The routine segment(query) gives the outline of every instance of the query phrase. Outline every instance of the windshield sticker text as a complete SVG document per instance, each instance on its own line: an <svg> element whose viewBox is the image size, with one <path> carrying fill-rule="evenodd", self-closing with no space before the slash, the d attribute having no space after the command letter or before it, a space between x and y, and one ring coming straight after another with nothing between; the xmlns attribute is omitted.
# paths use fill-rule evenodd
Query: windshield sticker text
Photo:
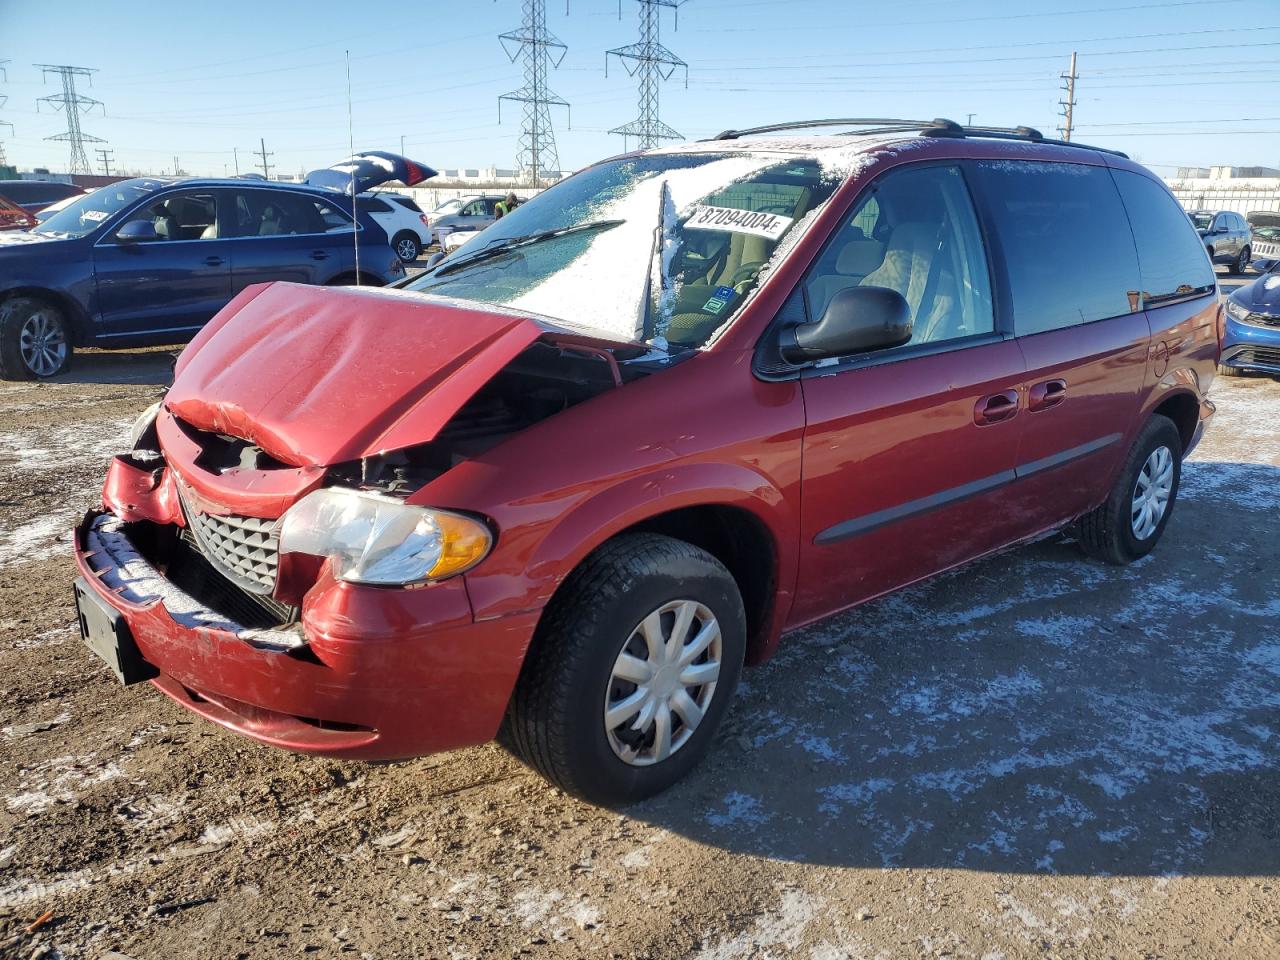
<svg viewBox="0 0 1280 960"><path fill-rule="evenodd" d="M691 216L684 224L685 229L714 230L750 234L777 241L792 222L792 218L776 214L705 205L696 205Z"/></svg>

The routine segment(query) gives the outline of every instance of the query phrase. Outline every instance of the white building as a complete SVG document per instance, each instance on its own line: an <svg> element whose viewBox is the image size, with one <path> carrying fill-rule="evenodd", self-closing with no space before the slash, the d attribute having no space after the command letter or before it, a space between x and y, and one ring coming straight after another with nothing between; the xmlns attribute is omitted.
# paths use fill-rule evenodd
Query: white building
<svg viewBox="0 0 1280 960"><path fill-rule="evenodd" d="M1227 210L1246 215L1253 212L1280 213L1280 170L1264 167L1211 166L1207 168L1179 168L1175 177L1165 177L1166 183L1186 210Z"/></svg>

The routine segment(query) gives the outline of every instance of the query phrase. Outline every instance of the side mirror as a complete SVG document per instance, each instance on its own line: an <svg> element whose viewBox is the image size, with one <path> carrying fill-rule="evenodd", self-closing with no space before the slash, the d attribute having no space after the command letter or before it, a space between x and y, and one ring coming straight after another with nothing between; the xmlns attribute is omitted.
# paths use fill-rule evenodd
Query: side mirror
<svg viewBox="0 0 1280 960"><path fill-rule="evenodd" d="M913 326L910 309L904 297L897 290L874 286L857 286L838 291L819 320L794 327L781 333L780 353L786 362L797 365L818 360L840 357L902 345L911 339Z"/></svg>
<svg viewBox="0 0 1280 960"><path fill-rule="evenodd" d="M426 267L427 271L433 269L445 256L443 252L436 252L429 257L427 261Z"/></svg>
<svg viewBox="0 0 1280 960"><path fill-rule="evenodd" d="M145 219L131 221L122 226L116 235L117 242L130 243L152 241L160 239L153 222Z"/></svg>

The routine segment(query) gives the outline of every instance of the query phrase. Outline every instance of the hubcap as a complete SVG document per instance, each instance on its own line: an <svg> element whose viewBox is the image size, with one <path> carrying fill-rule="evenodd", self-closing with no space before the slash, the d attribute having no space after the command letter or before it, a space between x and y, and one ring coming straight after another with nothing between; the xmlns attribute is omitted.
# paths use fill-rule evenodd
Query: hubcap
<svg viewBox="0 0 1280 960"><path fill-rule="evenodd" d="M401 241L397 251L402 260L411 260L416 258L416 250L413 241L405 239Z"/></svg>
<svg viewBox="0 0 1280 960"><path fill-rule="evenodd" d="M684 746L696 730L713 698L721 664L722 642L718 621L706 606L691 600L675 600L653 611L632 631L614 663L604 701L604 726L611 746L617 756L629 765L644 766L660 762Z"/></svg>
<svg viewBox="0 0 1280 960"><path fill-rule="evenodd" d="M44 310L38 310L30 315L22 326L19 337L20 352L26 367L38 376L49 376L56 372L65 361L68 347L66 337L60 319Z"/></svg>
<svg viewBox="0 0 1280 960"><path fill-rule="evenodd" d="M1131 527L1136 540L1146 540L1152 535L1160 523L1167 509L1173 486L1173 459L1171 451L1166 446L1159 446L1149 455L1136 481L1131 504Z"/></svg>

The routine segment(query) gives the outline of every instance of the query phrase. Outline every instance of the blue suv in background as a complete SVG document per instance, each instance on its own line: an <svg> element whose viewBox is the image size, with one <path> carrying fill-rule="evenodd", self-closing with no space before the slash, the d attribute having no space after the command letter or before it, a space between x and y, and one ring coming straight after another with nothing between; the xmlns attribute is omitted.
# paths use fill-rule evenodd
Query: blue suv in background
<svg viewBox="0 0 1280 960"><path fill-rule="evenodd" d="M68 205L30 232L0 234L0 377L7 379L47 378L67 370L74 346L118 348L186 342L246 285L277 280L314 284L385 284L405 277L404 268L383 230L337 187L235 179L133 179L106 186ZM351 177L352 193L368 185Z"/></svg>

